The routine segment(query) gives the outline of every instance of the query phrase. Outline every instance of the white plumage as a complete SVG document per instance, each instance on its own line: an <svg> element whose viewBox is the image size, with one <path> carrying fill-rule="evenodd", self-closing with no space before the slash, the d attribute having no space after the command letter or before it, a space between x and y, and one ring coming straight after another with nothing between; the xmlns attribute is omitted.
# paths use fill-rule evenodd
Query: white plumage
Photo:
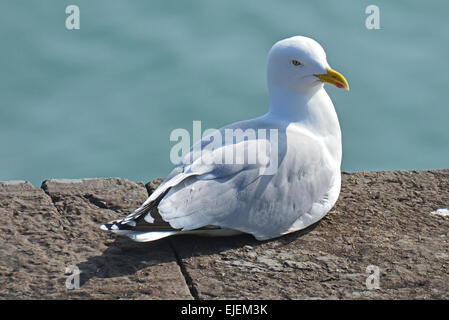
<svg viewBox="0 0 449 320"><path fill-rule="evenodd" d="M305 228L321 219L334 205L339 195L341 179L340 167L342 153L340 125L332 102L324 89L324 81L342 88L349 89L343 76L329 67L324 50L317 42L309 38L297 36L280 41L273 46L268 56L267 78L270 97L270 111L262 117L232 124L219 130L220 137L225 137L227 132L247 133L251 131L266 134L246 137L237 141L203 138L150 196L141 207L125 218L102 225L102 229L128 236L137 241L150 241L175 234L196 233L219 235L241 232L248 233L260 240L273 238ZM225 155L232 151L236 158L231 163L225 160ZM254 151L258 155L249 160Z"/></svg>

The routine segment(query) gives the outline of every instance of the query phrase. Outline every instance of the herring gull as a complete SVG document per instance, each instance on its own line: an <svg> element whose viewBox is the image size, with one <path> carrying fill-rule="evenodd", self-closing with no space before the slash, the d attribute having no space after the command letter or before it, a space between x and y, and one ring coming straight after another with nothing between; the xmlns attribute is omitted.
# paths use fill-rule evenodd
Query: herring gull
<svg viewBox="0 0 449 320"><path fill-rule="evenodd" d="M324 82L349 91L348 82L341 74L329 67L324 49L314 40L300 35L276 42L268 54L267 78L270 100L270 111L261 117L231 124L220 129L196 143L161 184L140 207L124 218L103 224L101 228L141 242L151 241L173 235L192 233L210 235L228 235L238 233L249 233L259 240L275 238L307 227L323 218L335 204L340 192L342 147L340 126L334 106L324 88Z"/></svg>

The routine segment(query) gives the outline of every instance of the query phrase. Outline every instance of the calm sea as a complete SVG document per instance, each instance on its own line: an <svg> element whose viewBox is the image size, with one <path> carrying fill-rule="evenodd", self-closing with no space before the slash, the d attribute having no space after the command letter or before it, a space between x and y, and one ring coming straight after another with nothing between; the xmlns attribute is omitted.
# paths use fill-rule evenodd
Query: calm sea
<svg viewBox="0 0 449 320"><path fill-rule="evenodd" d="M203 129L220 127L229 123L258 116L266 112L268 107L265 73L267 52L276 41L297 34L313 37L325 48L331 66L345 75L351 87L350 93L327 86L327 90L336 106L343 132L343 171L449 168L449 71L449 1L340 1L194 0L190 1L46 0L1 0L0 9L0 180L25 179L37 186L47 178L119 177L145 182L156 177L164 177L172 167L169 155L173 143L168 137L175 128L192 129L192 121L201 119ZM66 6L74 4L80 8L80 30L66 30ZM373 4L380 8L380 29L366 29L366 7Z"/></svg>

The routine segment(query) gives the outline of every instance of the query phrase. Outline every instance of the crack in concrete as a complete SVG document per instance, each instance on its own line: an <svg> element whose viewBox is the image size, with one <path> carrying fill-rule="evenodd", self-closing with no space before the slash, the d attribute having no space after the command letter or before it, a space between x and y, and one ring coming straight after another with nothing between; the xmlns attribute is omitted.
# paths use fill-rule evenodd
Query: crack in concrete
<svg viewBox="0 0 449 320"><path fill-rule="evenodd" d="M40 189L49 197L52 204L58 214L59 214L60 218L64 220L68 225L73 226L73 224L65 215L64 213L59 210L56 204L57 200L55 200L60 198L54 197L57 198L55 199L51 195L43 186L43 184L42 182ZM69 236L66 229L62 225L64 234L66 237Z"/></svg>
<svg viewBox="0 0 449 320"><path fill-rule="evenodd" d="M190 276L185 266L182 261L182 260L177 251L174 245L172 240L170 239L169 243L171 248L172 249L176 259L176 261L180 269L185 281L191 295L194 299L195 300L200 300L199 295L192 278Z"/></svg>
<svg viewBox="0 0 449 320"><path fill-rule="evenodd" d="M197 289L196 288L194 284L193 280L190 276L184 264L183 263L181 258L177 251L172 239L168 239L169 241L168 240L169 245L172 250L176 260L176 262L180 270L190 294L194 300L200 300ZM154 190L151 190L147 183L145 186L148 194L149 197Z"/></svg>
<svg viewBox="0 0 449 320"><path fill-rule="evenodd" d="M86 199L90 203L100 209L109 209L107 206L106 202L100 199L98 199L95 195L88 193L90 194L83 194L84 199Z"/></svg>

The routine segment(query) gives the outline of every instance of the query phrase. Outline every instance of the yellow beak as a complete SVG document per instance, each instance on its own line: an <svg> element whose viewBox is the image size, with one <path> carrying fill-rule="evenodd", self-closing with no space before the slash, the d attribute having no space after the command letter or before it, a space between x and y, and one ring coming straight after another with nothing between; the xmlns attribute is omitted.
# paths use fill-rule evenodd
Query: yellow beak
<svg viewBox="0 0 449 320"><path fill-rule="evenodd" d="M343 75L336 71L330 68L327 68L327 73L325 74L313 74L322 82L326 82L334 85L339 88L342 88L349 91L349 86L346 79L345 79Z"/></svg>

